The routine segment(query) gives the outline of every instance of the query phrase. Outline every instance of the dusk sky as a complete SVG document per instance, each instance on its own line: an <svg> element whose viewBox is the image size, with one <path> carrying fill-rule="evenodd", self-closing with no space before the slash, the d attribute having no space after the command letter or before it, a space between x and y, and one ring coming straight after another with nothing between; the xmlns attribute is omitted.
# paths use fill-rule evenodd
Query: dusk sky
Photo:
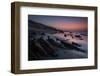
<svg viewBox="0 0 100 76"><path fill-rule="evenodd" d="M53 27L57 29L59 29L65 31L87 31L88 25L88 18L86 17L75 17L61 16L51 16L37 15L29 15L28 18L30 20L44 24L48 26Z"/></svg>

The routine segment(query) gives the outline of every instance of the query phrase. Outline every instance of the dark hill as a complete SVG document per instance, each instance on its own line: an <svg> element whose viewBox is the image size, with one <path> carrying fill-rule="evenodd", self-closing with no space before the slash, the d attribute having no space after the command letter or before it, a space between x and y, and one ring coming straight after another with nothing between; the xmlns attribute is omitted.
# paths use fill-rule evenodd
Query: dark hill
<svg viewBox="0 0 100 76"><path fill-rule="evenodd" d="M40 23L30 20L28 20L28 27L29 31L44 32L49 33L54 33L58 31L61 31L54 28L48 26L44 24Z"/></svg>

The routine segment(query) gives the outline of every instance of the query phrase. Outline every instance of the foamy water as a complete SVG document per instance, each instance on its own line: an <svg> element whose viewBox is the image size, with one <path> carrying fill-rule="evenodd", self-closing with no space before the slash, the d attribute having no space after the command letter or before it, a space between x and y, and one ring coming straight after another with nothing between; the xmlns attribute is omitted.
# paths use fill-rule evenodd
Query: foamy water
<svg viewBox="0 0 100 76"><path fill-rule="evenodd" d="M77 43L81 45L81 47L78 47L85 50L87 50L88 46L88 41L87 36L81 35L82 39L76 38L75 37L73 38L70 36L64 37L64 34L68 35L70 33L67 32L63 32L65 33L59 33L53 34L53 36L61 40L63 40L68 43L72 43L73 42ZM74 36L79 33L72 33L73 37Z"/></svg>

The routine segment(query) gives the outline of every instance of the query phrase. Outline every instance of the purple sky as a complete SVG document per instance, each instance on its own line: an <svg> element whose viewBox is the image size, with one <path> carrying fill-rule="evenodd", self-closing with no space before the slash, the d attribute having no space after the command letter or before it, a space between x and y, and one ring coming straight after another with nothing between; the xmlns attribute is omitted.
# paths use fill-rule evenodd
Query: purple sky
<svg viewBox="0 0 100 76"><path fill-rule="evenodd" d="M44 24L51 27L55 27L54 28L66 31L87 31L88 25L88 18L86 17L75 17L61 16L51 16L37 15L29 15L28 18L30 20Z"/></svg>

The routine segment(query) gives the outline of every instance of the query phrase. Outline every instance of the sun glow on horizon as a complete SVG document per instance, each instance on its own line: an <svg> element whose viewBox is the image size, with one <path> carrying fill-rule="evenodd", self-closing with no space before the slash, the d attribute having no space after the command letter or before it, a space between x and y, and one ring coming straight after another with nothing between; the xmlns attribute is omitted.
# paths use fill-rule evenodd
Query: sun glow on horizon
<svg viewBox="0 0 100 76"><path fill-rule="evenodd" d="M50 26L59 30L65 31L69 30L76 31L86 31L87 29L88 28L86 23L57 23L53 25Z"/></svg>
<svg viewBox="0 0 100 76"><path fill-rule="evenodd" d="M88 18L86 17L74 17L60 16L50 16L36 15L29 15L29 19L30 19L37 22L41 23L47 26L55 28L59 30L66 31L70 30L71 31L87 31L88 27Z"/></svg>

